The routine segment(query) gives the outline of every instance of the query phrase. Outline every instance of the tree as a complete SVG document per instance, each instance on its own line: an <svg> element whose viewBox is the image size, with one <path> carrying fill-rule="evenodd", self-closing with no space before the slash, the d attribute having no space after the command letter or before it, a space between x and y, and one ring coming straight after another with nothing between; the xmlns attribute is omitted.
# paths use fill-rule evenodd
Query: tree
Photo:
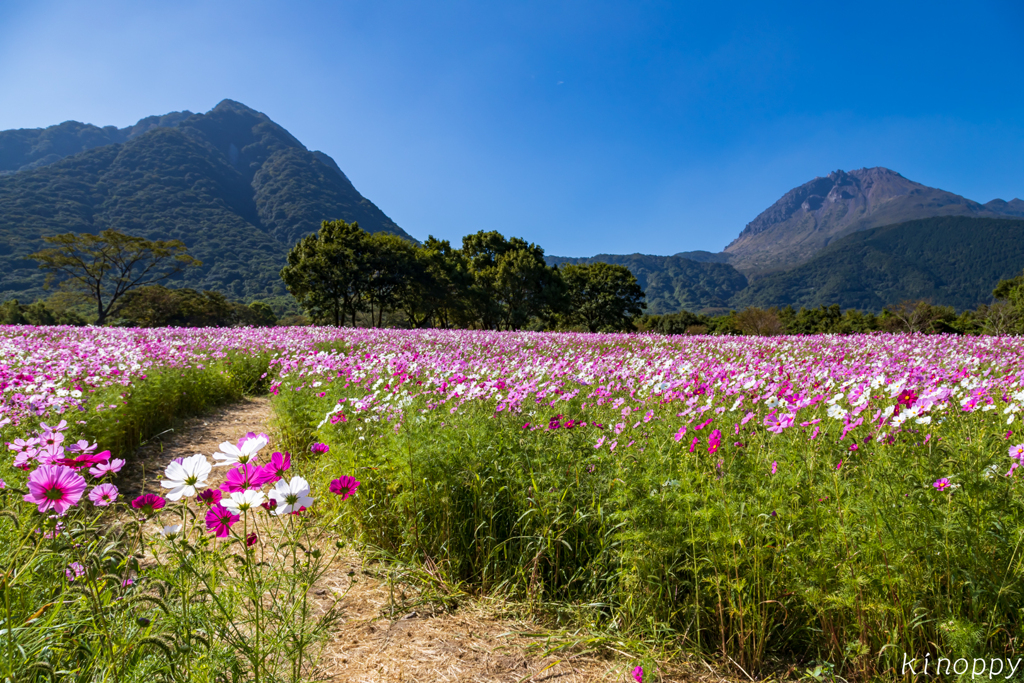
<svg viewBox="0 0 1024 683"><path fill-rule="evenodd" d="M369 249L369 234L359 228L358 223L339 221L323 221L319 231L300 240L287 254L287 265L281 270L281 276L290 293L294 296L303 310L316 322L332 322L336 326L341 326L349 315L353 326L356 326L356 313L365 307L363 297L367 285L366 260Z"/></svg>
<svg viewBox="0 0 1024 683"><path fill-rule="evenodd" d="M776 308L771 308L766 310L755 307L749 307L734 315L736 324L742 333L746 335L767 336L783 335L784 329Z"/></svg>
<svg viewBox="0 0 1024 683"><path fill-rule="evenodd" d="M369 308L372 326L376 327L383 326L383 316L385 311L394 309L400 305L403 293L409 288L423 285L422 272L419 271L415 245L397 236L381 232L369 236L366 253L363 258L365 280L364 295Z"/></svg>
<svg viewBox="0 0 1024 683"><path fill-rule="evenodd" d="M101 325L117 310L125 294L133 289L162 281L187 268L201 265L200 261L188 255L184 244L180 240L152 241L107 229L96 235L85 233L70 233L44 238L44 241L57 246L28 255L40 263L39 268L49 270L46 281L48 287L57 276L64 276L62 286L85 293L95 305L97 313L96 325Z"/></svg>
<svg viewBox="0 0 1024 683"><path fill-rule="evenodd" d="M469 304L481 326L487 329L522 329L533 317L546 317L561 311L564 305L565 290L559 270L546 266L543 249L520 238L505 239L500 233L481 231L463 238L463 253L468 261L474 282L469 298Z"/></svg>
<svg viewBox="0 0 1024 683"><path fill-rule="evenodd" d="M591 332L606 331L625 331L633 328L635 319L646 309L645 296L634 275L624 266L597 262L587 265L567 265L560 271L567 290L567 311L564 318L572 324L581 325Z"/></svg>
<svg viewBox="0 0 1024 683"><path fill-rule="evenodd" d="M411 280L400 296L400 304L407 316L411 327L417 328L437 326L446 329L458 326L466 326L469 321L469 304L473 282L468 261L462 251L452 248L449 242L429 236L422 246L415 250L415 264L412 269Z"/></svg>

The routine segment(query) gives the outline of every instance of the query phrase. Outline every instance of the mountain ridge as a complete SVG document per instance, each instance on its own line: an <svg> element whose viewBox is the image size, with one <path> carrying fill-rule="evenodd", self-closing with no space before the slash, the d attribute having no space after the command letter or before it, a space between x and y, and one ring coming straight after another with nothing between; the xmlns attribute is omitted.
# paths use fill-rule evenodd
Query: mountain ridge
<svg viewBox="0 0 1024 683"><path fill-rule="evenodd" d="M323 219L355 221L370 232L385 231L416 241L356 189L331 156L309 149L266 115L227 99L204 114L181 112L144 119L125 129L67 125L35 130L36 135L0 133L8 168L21 161L19 170L0 176L0 267L4 271L0 294L29 300L43 295L44 274L26 255L44 246L43 237L66 232L96 232L110 228L152 239L181 239L204 266L186 272L174 285L217 290L244 300L275 299L280 308L291 304L278 274L289 248L302 236L317 231ZM76 152L76 148L112 139L125 141L93 146ZM62 152L74 152L54 160Z"/></svg>
<svg viewBox="0 0 1024 683"><path fill-rule="evenodd" d="M730 256L729 262L745 273L754 275L795 265L807 260L826 247L833 240L857 231L919 219L947 215L997 218L1006 215L997 209L998 205L987 206L947 191L922 185L884 167L871 167L846 172L839 170L807 182L791 190L753 219L723 251Z"/></svg>

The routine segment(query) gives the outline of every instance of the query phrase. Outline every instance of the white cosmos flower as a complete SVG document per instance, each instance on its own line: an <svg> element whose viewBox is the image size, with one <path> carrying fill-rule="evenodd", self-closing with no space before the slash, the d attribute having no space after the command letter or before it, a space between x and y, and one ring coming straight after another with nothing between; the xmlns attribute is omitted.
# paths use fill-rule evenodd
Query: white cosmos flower
<svg viewBox="0 0 1024 683"><path fill-rule="evenodd" d="M831 405L827 412L828 416L837 419L841 419L847 415L848 411L837 405Z"/></svg>
<svg viewBox="0 0 1024 683"><path fill-rule="evenodd" d="M220 504L234 514L240 515L255 507L257 507L263 503L265 499L264 494L258 490L249 489L244 491L231 493L231 495L222 499Z"/></svg>
<svg viewBox="0 0 1024 683"><path fill-rule="evenodd" d="M215 466L230 466L252 462L259 451L266 446L269 440L266 434L258 434L240 441L238 445L225 442L220 445L220 451L212 455L217 462Z"/></svg>
<svg viewBox="0 0 1024 683"><path fill-rule="evenodd" d="M176 501L185 496L195 496L200 488L206 487L206 481L212 468L204 455L196 454L183 459L180 463L176 461L170 463L165 471L165 479L161 481L161 486L171 490L166 496L169 501Z"/></svg>
<svg viewBox="0 0 1024 683"><path fill-rule="evenodd" d="M275 514L282 515L298 510L303 507L308 507L313 503L313 498L309 496L310 490L308 482L300 476L295 476L289 481L280 480L269 493L269 498L275 501L276 505L274 509Z"/></svg>
<svg viewBox="0 0 1024 683"><path fill-rule="evenodd" d="M918 424L926 425L931 423L932 419L931 416L924 416L916 419L915 422Z"/></svg>
<svg viewBox="0 0 1024 683"><path fill-rule="evenodd" d="M173 538L181 531L182 525L179 524L175 525L164 526L160 531L161 535L167 538Z"/></svg>

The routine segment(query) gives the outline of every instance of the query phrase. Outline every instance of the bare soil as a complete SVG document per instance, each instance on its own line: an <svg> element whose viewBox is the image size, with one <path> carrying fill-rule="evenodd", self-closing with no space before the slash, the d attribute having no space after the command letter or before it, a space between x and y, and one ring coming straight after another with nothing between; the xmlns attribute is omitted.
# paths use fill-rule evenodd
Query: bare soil
<svg viewBox="0 0 1024 683"><path fill-rule="evenodd" d="M355 551L341 556L315 592L327 607L335 594L347 593L341 602L345 617L326 645L315 678L326 681L381 682L425 681L436 682L471 681L513 683L556 681L560 683L633 681L630 671L635 663L625 656L600 657L590 654L545 656L545 643L552 634L528 618L514 618L486 599L460 598L457 608L451 610L417 603L415 586L387 581L383 566L369 563ZM249 398L200 417L190 418L142 447L134 463L121 479L122 491L129 501L143 491L160 493L159 478L169 461L197 453L212 456L223 442L235 442L248 431L270 434L272 450L275 437L269 426L272 412L267 398ZM712 672L667 675L663 670L658 681L723 680ZM417 605L409 611L395 610L392 595L401 594L403 604ZM210 483L220 485L226 468L215 468Z"/></svg>

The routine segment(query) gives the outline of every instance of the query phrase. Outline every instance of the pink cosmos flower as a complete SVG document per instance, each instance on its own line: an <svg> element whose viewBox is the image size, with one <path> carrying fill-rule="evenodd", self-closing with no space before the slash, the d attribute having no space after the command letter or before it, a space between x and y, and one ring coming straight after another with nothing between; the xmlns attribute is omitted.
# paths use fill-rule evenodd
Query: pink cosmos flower
<svg viewBox="0 0 1024 683"><path fill-rule="evenodd" d="M0 490L5 489L6 487L6 485L3 479L0 479Z"/></svg>
<svg viewBox="0 0 1024 683"><path fill-rule="evenodd" d="M86 481L70 468L57 465L42 465L29 475L29 494L24 496L24 500L38 505L39 512L45 512L52 509L58 515L63 515L67 509L77 504L86 488Z"/></svg>
<svg viewBox="0 0 1024 683"><path fill-rule="evenodd" d="M87 440L80 440L73 444L67 447L67 451L91 453L98 447L96 443L91 444L91 446Z"/></svg>
<svg viewBox="0 0 1024 683"><path fill-rule="evenodd" d="M330 423L335 424L347 422L347 417L343 414L336 414L330 418Z"/></svg>
<svg viewBox="0 0 1024 683"><path fill-rule="evenodd" d="M61 446L65 438L63 434L59 432L45 431L39 436L39 443L42 447L51 446Z"/></svg>
<svg viewBox="0 0 1024 683"><path fill-rule="evenodd" d="M325 444L321 443L315 443L311 448L311 452L323 454L329 452L329 446Z"/></svg>
<svg viewBox="0 0 1024 683"><path fill-rule="evenodd" d="M125 463L124 459L117 459L116 458L105 462L101 462L90 468L89 471L95 478L101 478L109 474L116 474L121 470Z"/></svg>
<svg viewBox="0 0 1024 683"><path fill-rule="evenodd" d="M104 483L93 488L89 495L89 499L97 506L107 506L116 501L119 495L119 491L115 485L108 483Z"/></svg>
<svg viewBox="0 0 1024 683"><path fill-rule="evenodd" d="M1018 460L1024 463L1024 444L1019 444L1014 446L1009 449L1009 456L1013 459Z"/></svg>
<svg viewBox="0 0 1024 683"><path fill-rule="evenodd" d="M709 454L714 454L719 449L721 440L721 434L720 430L716 429L709 435L708 446L708 450Z"/></svg>
<svg viewBox="0 0 1024 683"><path fill-rule="evenodd" d="M840 460L836 466L835 470L840 471L843 465L843 460Z"/></svg>
<svg viewBox="0 0 1024 683"><path fill-rule="evenodd" d="M642 666L638 666L633 669L632 674L633 679L638 683L643 683L643 670Z"/></svg>
<svg viewBox="0 0 1024 683"><path fill-rule="evenodd" d="M258 489L270 481L273 476L272 472L267 472L264 468L250 463L245 463L227 472L225 482L220 488L227 493L240 492L250 489Z"/></svg>
<svg viewBox="0 0 1024 683"><path fill-rule="evenodd" d="M777 473L777 462L773 461L771 468L771 474L774 475Z"/></svg>
<svg viewBox="0 0 1024 683"><path fill-rule="evenodd" d="M335 494L341 496L341 500L344 501L354 493L361 483L350 476L345 476L334 480L330 484L330 491Z"/></svg>
<svg viewBox="0 0 1024 683"><path fill-rule="evenodd" d="M145 514L150 515L156 511L164 507L166 503L165 499L155 494L144 494L133 500L131 504L133 508L138 509Z"/></svg>
<svg viewBox="0 0 1024 683"><path fill-rule="evenodd" d="M72 562L65 571L66 578L70 583L81 577L85 574L85 569L83 565L77 562Z"/></svg>
<svg viewBox="0 0 1024 683"><path fill-rule="evenodd" d="M695 436L694 436L690 446L689 449L689 453L694 453L699 442L699 437Z"/></svg>
<svg viewBox="0 0 1024 683"><path fill-rule="evenodd" d="M222 491L219 489L206 489L198 494L196 497L198 503L208 506L218 505L222 499L223 495Z"/></svg>
<svg viewBox="0 0 1024 683"><path fill-rule="evenodd" d="M681 441L687 430L687 426L683 425L676 434L674 438L676 442Z"/></svg>
<svg viewBox="0 0 1024 683"><path fill-rule="evenodd" d="M218 537L225 537L229 535L230 527L239 521L240 516L232 513L221 505L217 504L210 508L205 517L206 528Z"/></svg>
<svg viewBox="0 0 1024 683"><path fill-rule="evenodd" d="M30 469L37 456L38 452L34 449L23 451L17 453L13 462L13 466L19 469L26 470Z"/></svg>
<svg viewBox="0 0 1024 683"><path fill-rule="evenodd" d="M943 491L947 489L951 486L950 482L948 478L940 478L933 483L933 487L939 491Z"/></svg>
<svg viewBox="0 0 1024 683"><path fill-rule="evenodd" d="M768 427L768 431L777 434L790 427L794 424L795 415L788 413L778 415L769 415L764 419L763 424Z"/></svg>
<svg viewBox="0 0 1024 683"><path fill-rule="evenodd" d="M67 429L68 424L65 420L61 420L61 422L55 426L51 427L44 422L40 422L40 427L46 432L60 432Z"/></svg>
<svg viewBox="0 0 1024 683"><path fill-rule="evenodd" d="M50 444L44 446L37 451L35 457L39 464L46 465L63 464L58 461L64 458L64 449L62 445L56 444Z"/></svg>
<svg viewBox="0 0 1024 683"><path fill-rule="evenodd" d="M275 452L272 455L269 463L263 468L270 478L268 482L275 483L284 477L286 472L290 467L290 453L286 452L285 453Z"/></svg>
<svg viewBox="0 0 1024 683"><path fill-rule="evenodd" d="M255 532L251 532L246 538L245 542L247 547L251 547L251 546L255 545L258 540L258 536Z"/></svg>

